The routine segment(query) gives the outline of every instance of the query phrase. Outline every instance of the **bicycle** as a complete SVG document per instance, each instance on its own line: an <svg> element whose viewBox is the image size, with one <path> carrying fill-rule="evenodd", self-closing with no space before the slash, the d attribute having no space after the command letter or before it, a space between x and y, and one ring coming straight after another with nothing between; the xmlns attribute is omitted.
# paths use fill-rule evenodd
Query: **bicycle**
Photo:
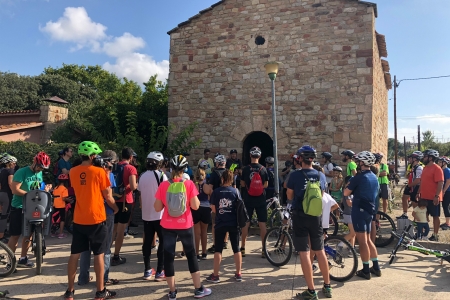
<svg viewBox="0 0 450 300"><path fill-rule="evenodd" d="M45 239L44 237L50 233L51 225L51 217L53 200L53 196L48 192L40 190L33 190L24 195L23 210L23 223L22 234L25 238L31 236L30 240L32 243L31 247L36 259L36 274L39 275L42 273L42 269L43 257L46 253Z"/></svg>
<svg viewBox="0 0 450 300"><path fill-rule="evenodd" d="M395 236L391 233L396 231L396 225L391 217L385 213L381 211L378 211L377 214L375 222L376 228L376 233L375 246L378 247L384 247L388 245L393 241L395 237Z"/></svg>
<svg viewBox="0 0 450 300"><path fill-rule="evenodd" d="M415 239L408 233L411 228L413 224L409 224L400 235L396 231L392 232L392 235L397 237L399 239L395 247L390 255L389 264L392 264L395 260L398 249L402 246L405 250L409 250L418 252L427 255L434 255L441 260L440 264L442 265L444 260L450 262L450 250L443 251L430 249L422 246L421 244L417 243Z"/></svg>
<svg viewBox="0 0 450 300"><path fill-rule="evenodd" d="M16 259L14 254L10 248L4 243L0 241L0 277L6 277L10 275L15 271L16 267Z"/></svg>

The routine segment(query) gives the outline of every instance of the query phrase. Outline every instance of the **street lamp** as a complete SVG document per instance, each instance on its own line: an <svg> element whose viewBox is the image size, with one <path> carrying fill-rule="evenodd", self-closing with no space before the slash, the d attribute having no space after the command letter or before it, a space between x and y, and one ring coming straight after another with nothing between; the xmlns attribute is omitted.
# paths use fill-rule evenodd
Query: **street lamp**
<svg viewBox="0 0 450 300"><path fill-rule="evenodd" d="M282 63L276 62L269 62L265 64L266 72L271 80L272 92L272 116L273 138L273 143L274 165L274 174L275 180L274 184L275 194L278 194L280 189L279 186L278 167L277 144L276 120L275 96L275 81L278 71L279 65Z"/></svg>

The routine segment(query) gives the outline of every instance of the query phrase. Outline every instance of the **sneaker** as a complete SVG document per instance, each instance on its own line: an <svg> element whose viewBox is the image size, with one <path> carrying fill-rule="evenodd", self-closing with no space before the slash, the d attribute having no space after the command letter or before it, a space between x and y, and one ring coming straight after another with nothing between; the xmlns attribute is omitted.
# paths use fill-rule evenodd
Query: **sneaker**
<svg viewBox="0 0 450 300"><path fill-rule="evenodd" d="M127 233L124 233L124 239L132 239L135 237Z"/></svg>
<svg viewBox="0 0 450 300"><path fill-rule="evenodd" d="M59 235L55 233L51 233L51 237L54 238L58 236Z"/></svg>
<svg viewBox="0 0 450 300"><path fill-rule="evenodd" d="M266 255L264 249L261 254L261 258L266 258Z"/></svg>
<svg viewBox="0 0 450 300"><path fill-rule="evenodd" d="M131 230L127 230L129 231L127 232L129 235L134 236L138 234L137 232Z"/></svg>
<svg viewBox="0 0 450 300"><path fill-rule="evenodd" d="M332 289L331 287L327 287L323 286L322 288L322 292L325 296L327 298L332 298Z"/></svg>
<svg viewBox="0 0 450 300"><path fill-rule="evenodd" d="M236 274L235 273L234 278L237 282L241 282L242 280L241 274Z"/></svg>
<svg viewBox="0 0 450 300"><path fill-rule="evenodd" d="M150 280L154 277L156 272L155 271L153 268L152 269L145 271L144 274L143 279L146 280Z"/></svg>
<svg viewBox="0 0 450 300"><path fill-rule="evenodd" d="M57 239L62 239L67 237L67 234L62 233L57 236L59 238Z"/></svg>
<svg viewBox="0 0 450 300"><path fill-rule="evenodd" d="M212 291L210 290L212 289L206 288L203 286L198 289L195 289L194 296L194 298L203 298L203 297L211 295Z"/></svg>
<svg viewBox="0 0 450 300"><path fill-rule="evenodd" d="M74 298L74 290L71 291L67 290L66 291L64 295L64 299L67 300L73 300Z"/></svg>
<svg viewBox="0 0 450 300"><path fill-rule="evenodd" d="M4 237L0 239L0 242L3 242L4 244L8 244L9 240L9 239L4 236Z"/></svg>
<svg viewBox="0 0 450 300"><path fill-rule="evenodd" d="M32 268L33 268L35 264L27 259L29 258L27 257L23 258L20 258L18 262L17 263L17 267Z"/></svg>
<svg viewBox="0 0 450 300"><path fill-rule="evenodd" d="M316 266L318 265L313 264L312 266L312 270L314 274L316 272L320 269Z"/></svg>
<svg viewBox="0 0 450 300"><path fill-rule="evenodd" d="M213 245L208 249L206 250L210 253L215 253L215 246Z"/></svg>
<svg viewBox="0 0 450 300"><path fill-rule="evenodd" d="M370 273L371 273L377 276L377 277L381 277L382 274L380 269L377 270L372 267L370 269Z"/></svg>
<svg viewBox="0 0 450 300"><path fill-rule="evenodd" d="M318 297L317 292L311 293L307 290L306 290L300 294L299 292L296 296L298 299L311 300L318 300Z"/></svg>
<svg viewBox="0 0 450 300"><path fill-rule="evenodd" d="M177 292L177 290L176 290L173 292L169 291L168 295L168 299L172 300L176 300Z"/></svg>
<svg viewBox="0 0 450 300"><path fill-rule="evenodd" d="M111 260L111 265L114 266L120 265L126 263L126 258L119 256L114 256Z"/></svg>
<svg viewBox="0 0 450 300"><path fill-rule="evenodd" d="M165 274L164 271L160 271L162 272L156 272L155 277L155 279L153 279L157 282L160 282L166 280Z"/></svg>
<svg viewBox="0 0 450 300"><path fill-rule="evenodd" d="M371 279L371 274L369 273L364 273L363 270L360 270L356 272L356 275L359 277L369 280Z"/></svg>
<svg viewBox="0 0 450 300"><path fill-rule="evenodd" d="M206 253L202 253L201 258L202 260L206 260L207 258L207 254Z"/></svg>
<svg viewBox="0 0 450 300"><path fill-rule="evenodd" d="M400 216L395 218L400 219L408 219L407 213L404 213Z"/></svg>
<svg viewBox="0 0 450 300"><path fill-rule="evenodd" d="M201 260L201 256L199 255L197 255L197 261L200 262Z"/></svg>
<svg viewBox="0 0 450 300"><path fill-rule="evenodd" d="M245 248L240 248L241 256L244 257L246 256L245 252Z"/></svg>
<svg viewBox="0 0 450 300"><path fill-rule="evenodd" d="M113 291L108 290L105 288L104 287L103 291L97 291L95 295L95 300L103 300L113 298L115 297L117 293Z"/></svg>
<svg viewBox="0 0 450 300"><path fill-rule="evenodd" d="M219 276L214 276L216 275L213 274L209 275L206 279L206 281L213 283L220 283L220 281Z"/></svg>
<svg viewBox="0 0 450 300"><path fill-rule="evenodd" d="M432 236L428 238L429 241L433 241L438 242L439 240L439 236L435 234L432 235Z"/></svg>
<svg viewBox="0 0 450 300"><path fill-rule="evenodd" d="M223 250L224 249L228 249L228 242L224 242Z"/></svg>
<svg viewBox="0 0 450 300"><path fill-rule="evenodd" d="M448 225L445 223L440 226L442 230L449 230L450 229L450 225Z"/></svg>
<svg viewBox="0 0 450 300"><path fill-rule="evenodd" d="M179 258L183 258L185 255L184 251L182 251L179 255L178 254Z"/></svg>
<svg viewBox="0 0 450 300"><path fill-rule="evenodd" d="M424 236L422 237L422 241L428 241L429 240L428 237Z"/></svg>

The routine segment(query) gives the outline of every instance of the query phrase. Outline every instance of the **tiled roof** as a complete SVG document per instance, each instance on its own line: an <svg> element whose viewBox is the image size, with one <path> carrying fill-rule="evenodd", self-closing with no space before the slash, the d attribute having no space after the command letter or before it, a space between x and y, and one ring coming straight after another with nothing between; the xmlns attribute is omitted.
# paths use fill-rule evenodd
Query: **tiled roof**
<svg viewBox="0 0 450 300"><path fill-rule="evenodd" d="M0 112L0 116L3 115L8 115L25 114L39 114L40 112L40 110L38 109L34 110L16 110L4 111Z"/></svg>
<svg viewBox="0 0 450 300"><path fill-rule="evenodd" d="M29 123L24 123L5 125L0 125L0 133L12 131L27 129L37 127L43 126L43 123L41 122L27 122Z"/></svg>
<svg viewBox="0 0 450 300"><path fill-rule="evenodd" d="M185 25L189 24L191 21L198 18L203 14L207 12L212 10L215 7L223 3L227 0L222 0L220 1L215 3L209 7L201 11L187 20L183 22L178 24L179 25L166 33L169 35ZM374 8L374 11L375 17L378 17L377 4L375 3L365 1L357 0L348 0L351 1L360 3Z"/></svg>
<svg viewBox="0 0 450 300"><path fill-rule="evenodd" d="M62 104L68 104L68 102L56 96L55 96L42 100L44 101L57 103Z"/></svg>

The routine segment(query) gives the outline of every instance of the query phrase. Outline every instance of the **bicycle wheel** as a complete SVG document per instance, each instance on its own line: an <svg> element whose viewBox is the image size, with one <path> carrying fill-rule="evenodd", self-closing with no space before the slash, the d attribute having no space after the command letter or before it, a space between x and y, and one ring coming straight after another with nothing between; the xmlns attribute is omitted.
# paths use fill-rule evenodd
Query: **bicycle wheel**
<svg viewBox="0 0 450 300"><path fill-rule="evenodd" d="M330 213L329 226L328 230L328 234L332 236L336 236L338 232L339 228L338 220L337 219L335 215L331 212Z"/></svg>
<svg viewBox="0 0 450 300"><path fill-rule="evenodd" d="M282 224L282 220L280 214L280 210L284 216L285 209L283 208L278 209L274 209L271 214L269 221L269 228L280 227Z"/></svg>
<svg viewBox="0 0 450 300"><path fill-rule="evenodd" d="M280 267L288 263L292 255L293 251L293 242L291 237L289 233L284 230L280 227L276 227L269 230L264 238L264 251L267 259L272 265Z"/></svg>
<svg viewBox="0 0 450 300"><path fill-rule="evenodd" d="M378 247L384 247L388 245L394 240L394 236L391 233L396 231L396 226L394 222L390 216L380 211L377 212L376 229L376 235L375 246Z"/></svg>
<svg viewBox="0 0 450 300"><path fill-rule="evenodd" d="M324 249L328 260L330 276L330 279L335 280L333 281L343 282L348 280L354 276L357 270L358 266L358 258L356 253L354 249L349 242L342 237L338 236L330 236L325 239L324 244Z"/></svg>
<svg viewBox="0 0 450 300"><path fill-rule="evenodd" d="M5 244L2 242L0 242L0 277L6 277L13 273L16 267L16 259L14 254L10 248Z"/></svg>
<svg viewBox="0 0 450 300"><path fill-rule="evenodd" d="M42 273L43 251L42 240L42 228L40 225L36 225L35 227L34 240L36 244L35 250L36 264L36 274L39 275Z"/></svg>

